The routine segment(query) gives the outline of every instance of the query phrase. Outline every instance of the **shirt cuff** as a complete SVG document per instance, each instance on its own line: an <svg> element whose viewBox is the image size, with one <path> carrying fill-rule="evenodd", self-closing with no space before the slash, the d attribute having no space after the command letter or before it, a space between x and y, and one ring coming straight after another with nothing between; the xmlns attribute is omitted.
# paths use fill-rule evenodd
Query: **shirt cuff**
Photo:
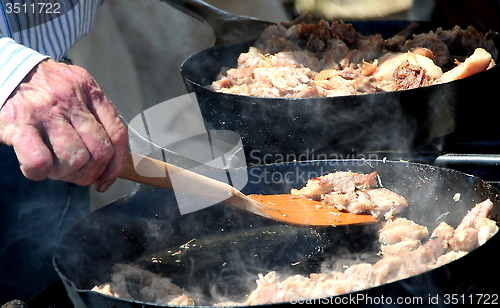
<svg viewBox="0 0 500 308"><path fill-rule="evenodd" d="M0 109L11 94L21 82L28 73L39 63L49 57L41 54L32 49L26 47L17 43L9 37L0 37Z"/></svg>

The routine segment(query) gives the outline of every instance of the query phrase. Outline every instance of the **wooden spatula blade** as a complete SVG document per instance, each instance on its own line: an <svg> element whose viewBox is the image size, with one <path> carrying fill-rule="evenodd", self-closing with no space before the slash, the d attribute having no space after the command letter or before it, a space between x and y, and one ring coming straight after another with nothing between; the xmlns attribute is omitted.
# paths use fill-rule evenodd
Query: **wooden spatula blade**
<svg viewBox="0 0 500 308"><path fill-rule="evenodd" d="M359 224L377 223L379 220L370 215L361 215L343 212L339 211L335 208L329 207L318 201L297 197L290 194L279 194L277 195L247 195L252 199L261 205L260 210L273 219L291 224L318 226L335 226Z"/></svg>
<svg viewBox="0 0 500 308"><path fill-rule="evenodd" d="M173 189L172 178L175 174L176 185L175 189L182 192L214 200L241 210L289 224L315 226L337 226L344 225L374 223L379 221L370 215L356 215L337 211L333 208L329 208L321 203L304 198L298 198L289 194L273 195L255 195L247 196L228 184L152 158L135 154L129 152L125 168L119 178L126 179L153 186L168 189Z"/></svg>

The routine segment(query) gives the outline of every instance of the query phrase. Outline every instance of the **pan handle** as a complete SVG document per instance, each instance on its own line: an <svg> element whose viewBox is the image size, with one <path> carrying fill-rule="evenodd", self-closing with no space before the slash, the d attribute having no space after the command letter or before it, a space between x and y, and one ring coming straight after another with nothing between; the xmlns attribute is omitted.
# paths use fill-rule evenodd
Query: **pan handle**
<svg viewBox="0 0 500 308"><path fill-rule="evenodd" d="M434 163L435 165L444 167L453 168L467 167L480 168L500 168L500 154L445 154L437 157Z"/></svg>
<svg viewBox="0 0 500 308"><path fill-rule="evenodd" d="M185 13L205 23L213 30L216 39L215 44L216 47L250 40L258 38L264 29L273 23L255 18L237 15L226 12L199 0L160 0Z"/></svg>

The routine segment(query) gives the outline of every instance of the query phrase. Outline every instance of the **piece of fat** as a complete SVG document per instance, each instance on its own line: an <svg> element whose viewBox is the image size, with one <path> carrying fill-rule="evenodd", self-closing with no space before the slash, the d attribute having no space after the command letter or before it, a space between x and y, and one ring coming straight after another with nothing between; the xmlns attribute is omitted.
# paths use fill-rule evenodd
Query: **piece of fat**
<svg viewBox="0 0 500 308"><path fill-rule="evenodd" d="M475 227L478 231L478 242L481 246L498 232L499 228L496 223L496 222L488 218L482 217L477 219L475 223Z"/></svg>
<svg viewBox="0 0 500 308"><path fill-rule="evenodd" d="M383 56L379 60L377 71L372 75L379 80L388 80L392 79L393 74L396 68L402 63L406 60L411 64L420 66L425 69L431 80L437 79L441 77L443 73L441 68L434 63L430 58L411 52L407 52L403 53L389 53Z"/></svg>

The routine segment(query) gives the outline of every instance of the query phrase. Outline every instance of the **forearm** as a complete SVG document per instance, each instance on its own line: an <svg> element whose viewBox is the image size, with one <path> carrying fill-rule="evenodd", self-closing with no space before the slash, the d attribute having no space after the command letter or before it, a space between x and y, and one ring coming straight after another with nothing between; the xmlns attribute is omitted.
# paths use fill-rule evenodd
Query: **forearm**
<svg viewBox="0 0 500 308"><path fill-rule="evenodd" d="M35 66L48 57L41 54L29 48L25 47L6 37L0 37L0 108L1 108L10 95L25 77Z"/></svg>

